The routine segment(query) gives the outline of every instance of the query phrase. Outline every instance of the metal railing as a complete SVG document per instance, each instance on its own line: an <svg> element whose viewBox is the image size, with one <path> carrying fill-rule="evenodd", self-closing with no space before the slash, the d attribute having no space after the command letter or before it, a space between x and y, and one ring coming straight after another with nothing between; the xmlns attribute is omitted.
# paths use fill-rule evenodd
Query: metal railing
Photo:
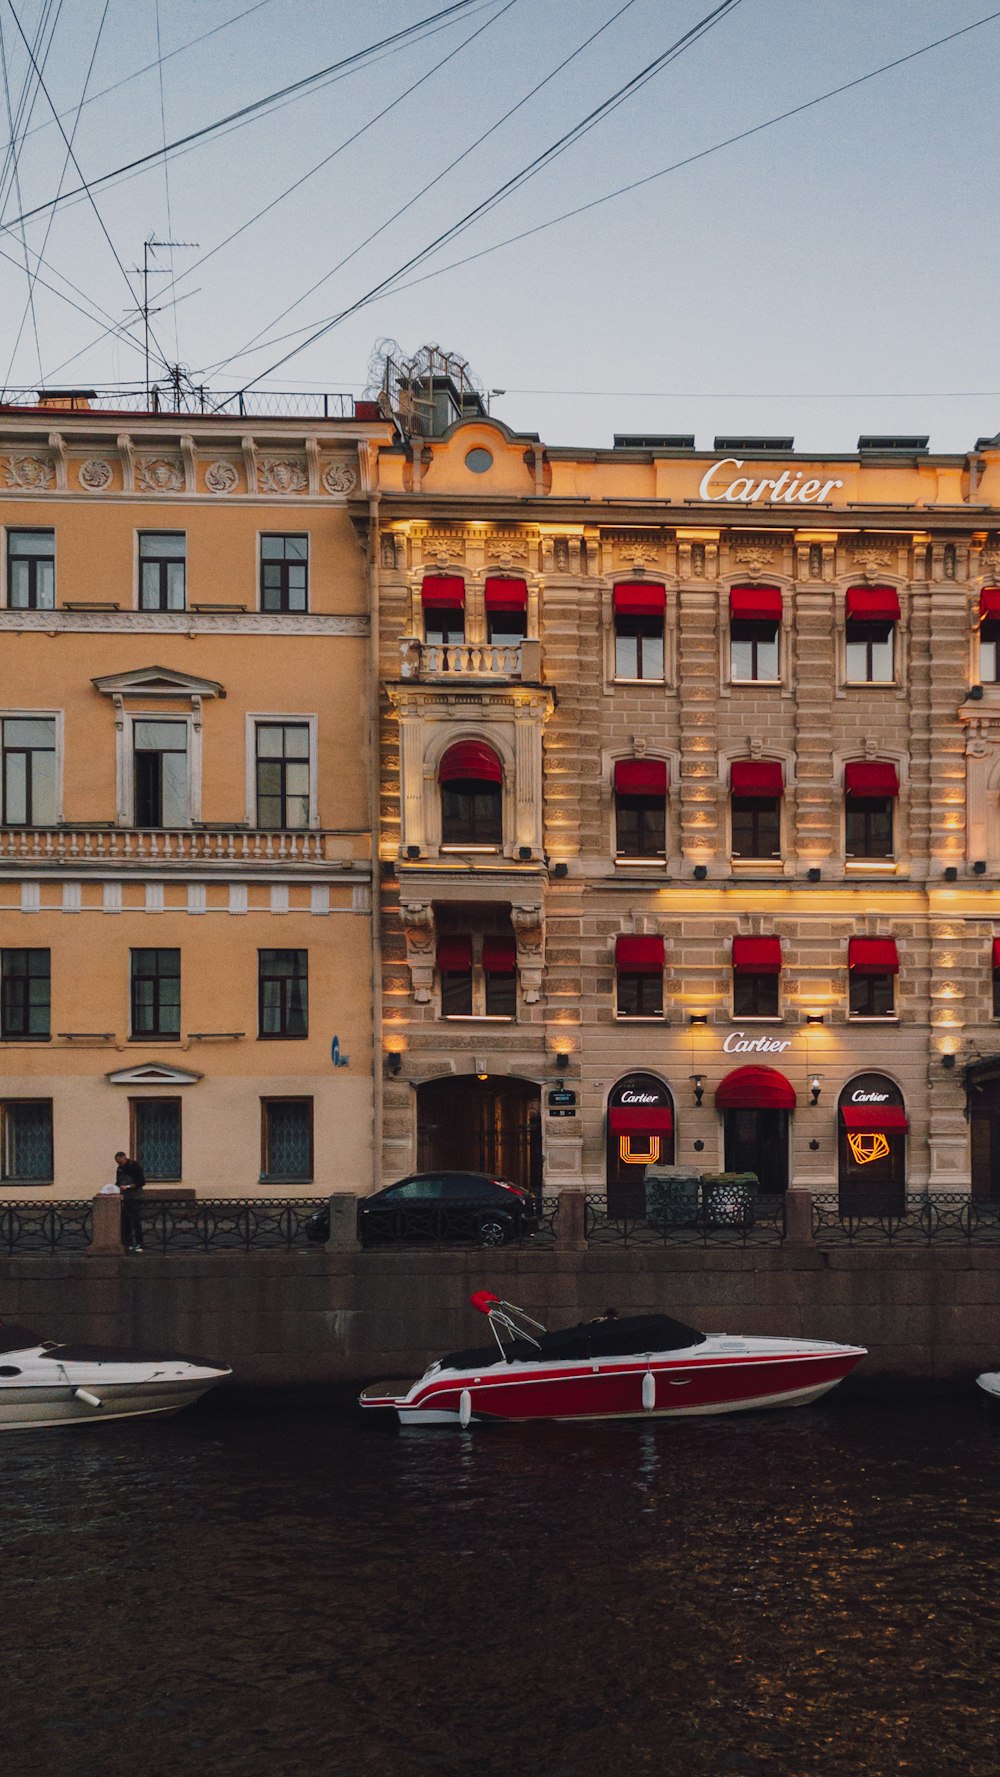
<svg viewBox="0 0 1000 1777"><path fill-rule="evenodd" d="M353 419L355 411L355 396L344 391L281 391L265 389L222 391L199 385L183 384L179 391L173 386L154 385L148 393L145 386L85 392L74 399L50 400L40 407L37 387L5 390L0 406L32 408L47 415L56 423L62 415L96 412L123 412L147 414L232 414L244 417L284 417L310 419Z"/></svg>
<svg viewBox="0 0 1000 1777"><path fill-rule="evenodd" d="M143 1247L165 1251L212 1251L228 1249L284 1249L309 1244L306 1229L311 1215L327 1207L328 1199L267 1199L229 1199L142 1203Z"/></svg>
<svg viewBox="0 0 1000 1777"><path fill-rule="evenodd" d="M430 1201L380 1207L369 1211L360 1220L359 1231L363 1245L373 1250L419 1244L438 1246L491 1247L511 1246L551 1247L555 1244L559 1196L542 1196L534 1210L508 1214L478 1202L444 1204Z"/></svg>
<svg viewBox="0 0 1000 1777"><path fill-rule="evenodd" d="M0 1250L8 1254L38 1252L84 1252L90 1244L92 1229L92 1207L88 1200L40 1202L36 1200L17 1201L3 1200L0 1204Z"/></svg>
<svg viewBox="0 0 1000 1777"><path fill-rule="evenodd" d="M852 1207L834 1194L813 1196L812 1219L814 1237L819 1244L926 1246L934 1244L1000 1244L1000 1201L977 1200L964 1193L933 1193L910 1196L902 1206L876 1202Z"/></svg>
<svg viewBox="0 0 1000 1777"><path fill-rule="evenodd" d="M236 829L209 831L198 829L144 830L125 828L7 828L0 829L0 859L45 863L158 863L162 864L263 862L267 863L322 862L326 857L326 835L319 830L275 831Z"/></svg>
<svg viewBox="0 0 1000 1777"><path fill-rule="evenodd" d="M638 1204L630 1208L626 1202L610 1205L607 1193L586 1195L585 1225L587 1244L732 1246L777 1245L785 1239L785 1203L782 1194L760 1194L753 1200L735 1198L729 1203L704 1195L688 1208L667 1204L659 1210L646 1211Z"/></svg>

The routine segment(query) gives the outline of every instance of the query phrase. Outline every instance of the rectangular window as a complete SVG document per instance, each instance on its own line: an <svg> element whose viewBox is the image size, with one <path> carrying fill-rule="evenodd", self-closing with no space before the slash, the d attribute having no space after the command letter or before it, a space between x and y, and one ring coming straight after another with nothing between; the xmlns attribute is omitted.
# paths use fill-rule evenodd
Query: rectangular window
<svg viewBox="0 0 1000 1777"><path fill-rule="evenodd" d="M883 974L865 973L852 969L849 973L849 1012L852 1017L875 1017L888 1016L894 1014L894 973Z"/></svg>
<svg viewBox="0 0 1000 1777"><path fill-rule="evenodd" d="M513 1019L516 1015L516 975L514 971L498 973L488 969L485 973L485 1010L487 1016Z"/></svg>
<svg viewBox="0 0 1000 1777"><path fill-rule="evenodd" d="M40 1099L7 1100L0 1103L0 1181L18 1185L52 1183L53 1174L52 1101Z"/></svg>
<svg viewBox="0 0 1000 1777"><path fill-rule="evenodd" d="M846 678L851 683L892 683L894 678L894 646L895 624L885 621L850 621L846 622Z"/></svg>
<svg viewBox="0 0 1000 1777"><path fill-rule="evenodd" d="M0 1034L6 1040L44 1040L50 1037L50 950L46 948L3 949L0 961Z"/></svg>
<svg viewBox="0 0 1000 1777"><path fill-rule="evenodd" d="M143 828L174 828L189 825L188 730L185 722L136 719L133 728L134 805L134 825Z"/></svg>
<svg viewBox="0 0 1000 1777"><path fill-rule="evenodd" d="M980 631L980 680L984 683L995 683L1000 681L1000 620L993 618L983 622Z"/></svg>
<svg viewBox="0 0 1000 1777"><path fill-rule="evenodd" d="M650 1017L663 1015L663 982L661 973L619 971L617 975L617 1010L619 1017Z"/></svg>
<svg viewBox="0 0 1000 1777"><path fill-rule="evenodd" d="M266 1182L311 1182L313 1175L313 1100L309 1098L272 1098L261 1100L262 1116L262 1179Z"/></svg>
<svg viewBox="0 0 1000 1777"><path fill-rule="evenodd" d="M515 940L513 936L487 935L474 939L468 935L442 934L439 939L437 953L441 998L441 1017L446 1018L492 1017L515 1019L517 1011L516 988L517 973Z"/></svg>
<svg viewBox="0 0 1000 1777"><path fill-rule="evenodd" d="M992 1014L994 1018L1000 1018L1000 968L994 968L992 975Z"/></svg>
<svg viewBox="0 0 1000 1777"><path fill-rule="evenodd" d="M740 969L733 972L733 1013L735 1018L774 1017L779 1016L779 987L780 975L776 972L758 973Z"/></svg>
<svg viewBox="0 0 1000 1777"><path fill-rule="evenodd" d="M7 537L7 566L8 606L13 609L54 609L54 530L9 530Z"/></svg>
<svg viewBox="0 0 1000 1777"><path fill-rule="evenodd" d="M170 1182L179 1180L182 1174L181 1127L181 1100L177 1098L136 1098L130 1100L131 1126L131 1152L142 1168L148 1182Z"/></svg>
<svg viewBox="0 0 1000 1777"><path fill-rule="evenodd" d="M131 950L131 1035L133 1039L156 1038L177 1041L180 1033L180 950L176 948L145 948Z"/></svg>
<svg viewBox="0 0 1000 1777"><path fill-rule="evenodd" d="M2 720L3 780L3 823L7 826L50 826L55 824L57 816L56 773L56 724L54 719L13 716Z"/></svg>
<svg viewBox="0 0 1000 1777"><path fill-rule="evenodd" d="M777 681L779 677L779 626L774 622L732 618L730 626L731 665L731 679L735 682Z"/></svg>
<svg viewBox="0 0 1000 1777"><path fill-rule="evenodd" d="M662 680L664 676L664 626L662 617L652 614L615 612L615 675L617 679L634 680Z"/></svg>
<svg viewBox="0 0 1000 1777"><path fill-rule="evenodd" d="M743 797L733 795L732 800L732 855L737 858L760 859L775 859L780 857L780 799L768 797Z"/></svg>
<svg viewBox="0 0 1000 1777"><path fill-rule="evenodd" d="M463 605L452 607L433 605L427 605L424 612L425 640L428 644L443 646L463 643L465 639L465 613Z"/></svg>
<svg viewBox="0 0 1000 1777"><path fill-rule="evenodd" d="M256 725L256 782L257 824L259 828L274 830L296 830L308 827L310 799L310 735L308 725L301 723L263 722Z"/></svg>
<svg viewBox="0 0 1000 1777"><path fill-rule="evenodd" d="M664 796L629 795L619 792L616 796L616 853L622 857L661 859L665 856L666 801Z"/></svg>
<svg viewBox="0 0 1000 1777"><path fill-rule="evenodd" d="M186 603L186 574L187 538L184 532L144 532L139 534L139 607L145 611L183 611Z"/></svg>
<svg viewBox="0 0 1000 1777"><path fill-rule="evenodd" d="M259 971L259 1039L276 1038L288 1039L305 1038L308 1034L308 1000L307 951L303 949L263 949L258 951Z"/></svg>
<svg viewBox="0 0 1000 1777"><path fill-rule="evenodd" d="M468 1017L473 1015L473 978L471 966L468 970L448 969L441 969L441 1007L442 1017Z"/></svg>
<svg viewBox="0 0 1000 1777"><path fill-rule="evenodd" d="M856 797L848 795L845 800L846 819L845 824L846 855L850 858L883 859L893 857L893 798Z"/></svg>
<svg viewBox="0 0 1000 1777"><path fill-rule="evenodd" d="M524 610L487 609L487 634L489 642L494 645L508 647L519 646L525 638L525 626L526 614Z"/></svg>
<svg viewBox="0 0 1000 1777"><path fill-rule="evenodd" d="M261 610L271 612L304 613L308 608L309 535L305 533L264 535L261 539Z"/></svg>

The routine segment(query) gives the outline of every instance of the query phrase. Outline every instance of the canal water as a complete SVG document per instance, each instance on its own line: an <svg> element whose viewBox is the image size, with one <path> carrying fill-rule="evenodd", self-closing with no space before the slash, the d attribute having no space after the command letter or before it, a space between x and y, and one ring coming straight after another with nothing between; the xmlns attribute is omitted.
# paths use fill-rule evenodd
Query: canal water
<svg viewBox="0 0 1000 1777"><path fill-rule="evenodd" d="M0 1437L3 1769L7 1777L203 1777L265 1777L674 1777L888 1777L995 1777L1000 1765L998 1566L1000 1418L972 1387L879 1397L850 1386L805 1411L678 1423L404 1432L363 1422L324 1397L214 1396L175 1421Z"/></svg>

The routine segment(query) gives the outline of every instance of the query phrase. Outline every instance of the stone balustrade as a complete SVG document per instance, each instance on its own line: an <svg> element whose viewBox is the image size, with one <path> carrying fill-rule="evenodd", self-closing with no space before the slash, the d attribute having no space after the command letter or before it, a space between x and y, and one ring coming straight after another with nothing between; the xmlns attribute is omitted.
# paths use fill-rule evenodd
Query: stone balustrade
<svg viewBox="0 0 1000 1777"><path fill-rule="evenodd" d="M48 828L36 827L0 828L0 861L19 865L74 864L164 864L317 863L328 859L327 835L319 831L268 831L234 828L209 830L196 828L144 830L129 828L65 826Z"/></svg>

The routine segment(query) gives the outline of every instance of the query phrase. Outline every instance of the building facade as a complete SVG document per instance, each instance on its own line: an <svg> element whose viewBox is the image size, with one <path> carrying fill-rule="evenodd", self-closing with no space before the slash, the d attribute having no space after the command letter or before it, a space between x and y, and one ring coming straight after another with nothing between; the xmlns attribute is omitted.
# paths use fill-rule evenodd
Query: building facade
<svg viewBox="0 0 1000 1777"><path fill-rule="evenodd" d="M348 504L362 500L382 423L111 413L57 396L0 415L2 823L0 827L0 1091L0 1191L9 1198L89 1196L113 1175L116 1149L137 1154L151 1183L180 1183L208 1196L308 1195L371 1188L373 1023L367 566Z"/></svg>
<svg viewBox="0 0 1000 1777"><path fill-rule="evenodd" d="M785 439L717 439L711 454L684 437L617 440L614 450L553 449L506 429L464 401L438 433L382 450L372 592L381 676L383 1178L418 1167L484 1167L552 1190L578 1183L627 1204L650 1159L703 1171L756 1171L764 1185L840 1192L841 1202L892 1204L925 1188L1000 1195L1000 440L982 440L965 455L932 455L925 439L863 438L852 455L806 459Z"/></svg>

